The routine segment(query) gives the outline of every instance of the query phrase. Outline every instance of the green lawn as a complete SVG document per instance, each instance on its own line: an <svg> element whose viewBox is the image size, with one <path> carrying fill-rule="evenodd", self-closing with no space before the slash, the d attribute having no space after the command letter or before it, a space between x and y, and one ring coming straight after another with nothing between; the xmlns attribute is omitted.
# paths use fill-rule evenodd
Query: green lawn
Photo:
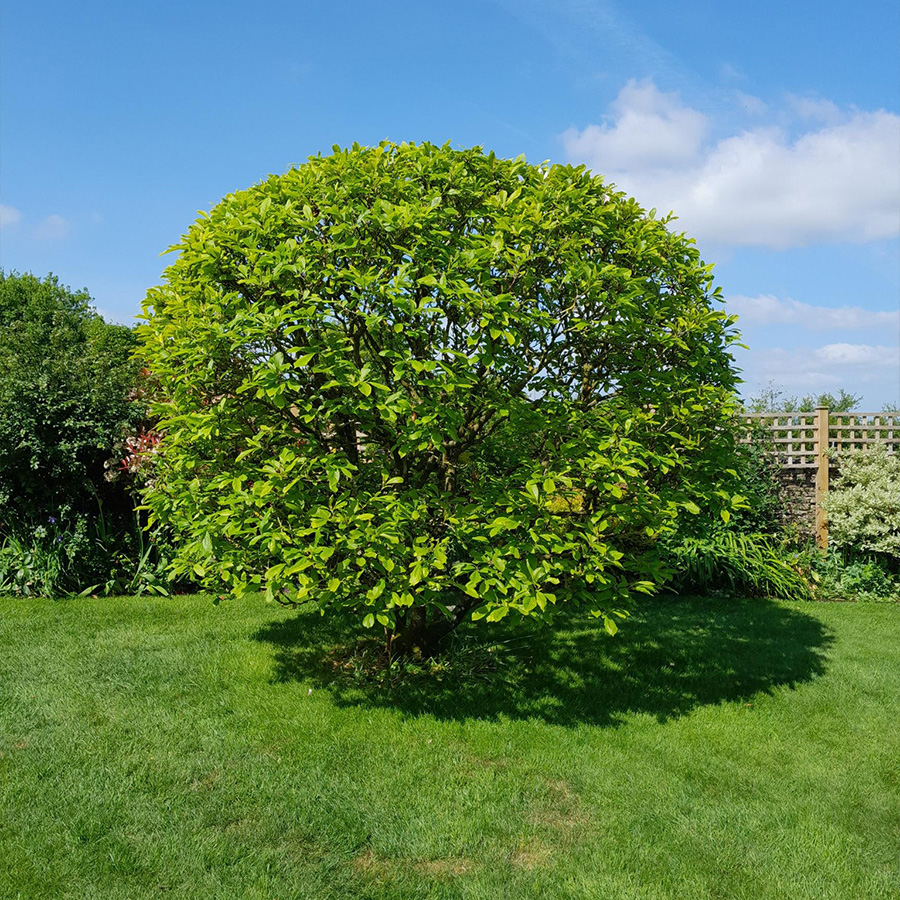
<svg viewBox="0 0 900 900"><path fill-rule="evenodd" d="M900 605L829 604L797 605L750 601L650 600L614 639L582 620L561 622L553 632L496 628L496 677L430 674L392 686L357 685L323 659L325 647L348 639L348 631L316 616L254 602L214 606L207 597L0 601L0 898L286 898L615 898L842 900L897 897L900 811Z"/></svg>

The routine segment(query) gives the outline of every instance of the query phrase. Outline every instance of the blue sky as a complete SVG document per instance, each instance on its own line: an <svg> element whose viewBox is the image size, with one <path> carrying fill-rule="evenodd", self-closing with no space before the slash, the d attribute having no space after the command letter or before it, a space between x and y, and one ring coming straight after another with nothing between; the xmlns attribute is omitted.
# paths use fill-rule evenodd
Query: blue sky
<svg viewBox="0 0 900 900"><path fill-rule="evenodd" d="M0 23L0 265L7 270L53 272L72 287L86 286L106 316L129 322L167 262L158 255L221 197L339 144L410 140L484 146L506 156L587 164L651 207L674 211L715 272L751 348L739 355L749 395L771 383L794 395L844 388L862 396L866 410L900 402L900 7L895 0L862 0L853 6L823 7L821 3L605 2L598 0L458 0L452 2L211 2L139 4L5 0Z"/></svg>

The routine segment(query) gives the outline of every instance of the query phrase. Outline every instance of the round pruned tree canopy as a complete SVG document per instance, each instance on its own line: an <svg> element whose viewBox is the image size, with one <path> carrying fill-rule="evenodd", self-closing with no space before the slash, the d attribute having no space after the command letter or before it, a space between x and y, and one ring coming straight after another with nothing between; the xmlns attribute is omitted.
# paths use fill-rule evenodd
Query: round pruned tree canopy
<svg viewBox="0 0 900 900"><path fill-rule="evenodd" d="M183 539L176 566L219 590L264 591L283 601L353 611L367 626L382 625L396 650L428 649L464 618L498 620L510 614L546 616L562 602L578 604L615 630L636 592L649 592L665 578L654 546L679 515L713 511L728 517L735 375L728 347L737 338L693 242L582 167L534 165L473 149L386 143L339 150L227 197L194 224L175 249L180 255L146 301L141 351L158 383L162 439L145 499L156 518L170 524Z"/></svg>

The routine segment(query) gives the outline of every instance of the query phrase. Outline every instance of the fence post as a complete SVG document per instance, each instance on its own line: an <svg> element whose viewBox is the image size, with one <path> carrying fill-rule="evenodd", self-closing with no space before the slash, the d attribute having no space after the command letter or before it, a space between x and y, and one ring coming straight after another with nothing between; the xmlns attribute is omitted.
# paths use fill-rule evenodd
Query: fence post
<svg viewBox="0 0 900 900"><path fill-rule="evenodd" d="M828 526L827 515L822 505L827 497L829 488L829 459L827 454L829 441L829 409L825 407L816 407L816 440L815 444L817 465L816 476L816 545L823 550L827 550L828 544Z"/></svg>

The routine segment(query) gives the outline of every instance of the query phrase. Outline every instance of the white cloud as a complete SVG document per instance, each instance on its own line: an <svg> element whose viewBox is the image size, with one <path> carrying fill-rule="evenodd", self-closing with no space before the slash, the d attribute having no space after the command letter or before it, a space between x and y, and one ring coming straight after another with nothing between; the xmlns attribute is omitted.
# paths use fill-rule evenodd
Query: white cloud
<svg viewBox="0 0 900 900"><path fill-rule="evenodd" d="M16 225L21 221L22 215L17 208L7 205L0 204L0 228L8 228Z"/></svg>
<svg viewBox="0 0 900 900"><path fill-rule="evenodd" d="M900 347L874 346L864 344L832 343L819 348L813 352L813 356L816 361L827 365L850 366L892 367L900 371Z"/></svg>
<svg viewBox="0 0 900 900"><path fill-rule="evenodd" d="M57 214L51 214L42 220L35 228L32 235L37 239L42 240L57 240L67 237L70 231L70 221Z"/></svg>
<svg viewBox="0 0 900 900"><path fill-rule="evenodd" d="M562 135L568 158L584 163L635 196L645 206L674 211L688 234L718 243L786 248L821 241L866 242L900 235L900 116L884 111L839 113L840 121L814 127L792 140L782 128L760 126L712 142L704 140L712 125L706 115L683 104L677 94L661 93L652 82L630 82L622 89L605 124L570 130ZM836 107L826 102L792 99L808 122L832 115Z"/></svg>
<svg viewBox="0 0 900 900"><path fill-rule="evenodd" d="M794 95L787 95L787 101L790 108L799 118L816 120L828 124L835 124L841 121L843 116L839 107L831 101L819 98L811 98Z"/></svg>
<svg viewBox="0 0 900 900"><path fill-rule="evenodd" d="M788 298L783 300L769 294L752 297L740 295L731 295L726 298L726 305L729 312L737 314L740 318L738 325L752 325L795 324L809 330L884 328L896 331L900 328L900 311L871 311L858 306L826 307L808 304Z"/></svg>
<svg viewBox="0 0 900 900"><path fill-rule="evenodd" d="M793 348L772 348L740 353L737 360L747 384L745 394L771 383L788 387L788 393L801 393L805 391L846 389L869 396L881 396L884 400L878 402L896 401L900 392L900 347L864 344L834 343L811 349Z"/></svg>
<svg viewBox="0 0 900 900"><path fill-rule="evenodd" d="M640 170L689 164L696 158L708 129L706 117L701 113L681 105L676 95L660 93L652 83L629 81L612 105L613 121L603 125L590 125L581 132L572 129L563 135L568 155L578 158L602 160L607 169L615 171Z"/></svg>

